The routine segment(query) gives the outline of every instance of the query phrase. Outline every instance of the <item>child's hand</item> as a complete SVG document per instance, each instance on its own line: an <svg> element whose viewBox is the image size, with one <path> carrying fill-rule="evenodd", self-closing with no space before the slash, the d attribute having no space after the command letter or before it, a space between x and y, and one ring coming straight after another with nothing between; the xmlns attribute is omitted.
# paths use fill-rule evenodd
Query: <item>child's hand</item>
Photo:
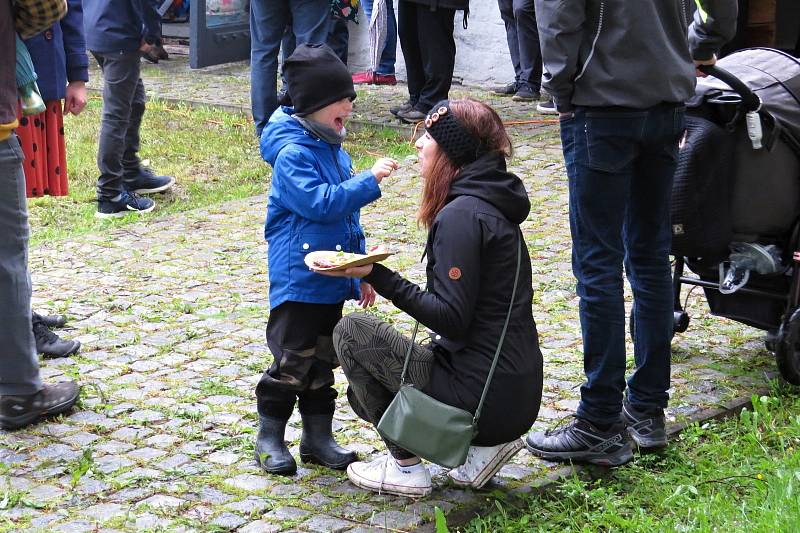
<svg viewBox="0 0 800 533"><path fill-rule="evenodd" d="M397 161L390 158L381 158L376 161L371 170L378 183L381 183L382 179L390 175L395 170L399 168L399 165Z"/></svg>
<svg viewBox="0 0 800 533"><path fill-rule="evenodd" d="M376 293L373 287L367 282L361 281L360 285L361 291L361 298L358 303L363 309L365 309L370 306L374 305L376 297Z"/></svg>

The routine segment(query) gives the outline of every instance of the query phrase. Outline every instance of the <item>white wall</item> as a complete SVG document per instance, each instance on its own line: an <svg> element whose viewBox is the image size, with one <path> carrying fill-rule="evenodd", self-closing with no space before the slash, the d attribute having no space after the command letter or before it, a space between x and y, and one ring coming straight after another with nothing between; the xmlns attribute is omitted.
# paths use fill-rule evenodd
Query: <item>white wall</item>
<svg viewBox="0 0 800 533"><path fill-rule="evenodd" d="M514 73L509 54L504 26L495 0L471 0L467 31L463 29L462 20L463 12L457 12L455 20L456 48L457 48L454 81L469 85L486 87L492 85L507 83L514 80ZM362 10L359 25L349 24L350 32L349 66L352 71L366 70L369 66L368 21ZM405 66L400 45L398 40L397 51L397 76L405 81ZM399 0L394 0L395 11Z"/></svg>

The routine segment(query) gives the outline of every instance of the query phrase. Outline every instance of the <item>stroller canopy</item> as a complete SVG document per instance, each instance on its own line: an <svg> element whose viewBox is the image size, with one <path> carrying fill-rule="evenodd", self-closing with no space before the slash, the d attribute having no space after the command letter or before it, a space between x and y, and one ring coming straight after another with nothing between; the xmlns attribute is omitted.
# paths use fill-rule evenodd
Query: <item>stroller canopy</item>
<svg viewBox="0 0 800 533"><path fill-rule="evenodd" d="M759 96L765 109L790 132L795 139L800 139L800 59L778 50L766 48L752 48L736 52L719 60L717 65L737 77ZM717 78L710 76L698 79L696 94L707 97L720 92L734 94L729 86Z"/></svg>

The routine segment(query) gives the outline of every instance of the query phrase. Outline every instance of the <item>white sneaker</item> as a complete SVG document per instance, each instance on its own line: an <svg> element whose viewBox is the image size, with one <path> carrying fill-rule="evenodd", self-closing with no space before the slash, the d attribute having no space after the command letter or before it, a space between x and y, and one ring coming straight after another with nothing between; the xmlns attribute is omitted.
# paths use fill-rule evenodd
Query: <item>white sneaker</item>
<svg viewBox="0 0 800 533"><path fill-rule="evenodd" d="M459 467L449 471L448 475L457 486L467 486L477 489L482 488L500 469L503 465L522 449L524 443L520 438L509 442L494 446L488 447L471 446L465 463Z"/></svg>
<svg viewBox="0 0 800 533"><path fill-rule="evenodd" d="M554 101L550 99L546 101L541 101L537 104L536 109L539 113L545 114L549 114L558 115L559 111L556 108Z"/></svg>
<svg viewBox="0 0 800 533"><path fill-rule="evenodd" d="M423 464L417 465L408 473L402 471L395 460L389 453L370 462L353 462L347 468L347 474L352 483L361 488L400 496L421 497L429 495L432 491L432 485L429 471Z"/></svg>

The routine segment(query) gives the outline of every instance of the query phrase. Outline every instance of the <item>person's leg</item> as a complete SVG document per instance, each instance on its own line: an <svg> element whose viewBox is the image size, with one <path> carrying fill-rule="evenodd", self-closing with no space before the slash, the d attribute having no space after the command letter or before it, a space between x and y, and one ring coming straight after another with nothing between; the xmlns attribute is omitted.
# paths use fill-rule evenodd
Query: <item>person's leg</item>
<svg viewBox="0 0 800 533"><path fill-rule="evenodd" d="M250 0L251 66L251 105L256 134L260 137L262 131L277 106L277 78L278 56L283 35L290 20L289 0Z"/></svg>
<svg viewBox="0 0 800 533"><path fill-rule="evenodd" d="M110 54L93 53L103 71L103 104L102 117L98 142L98 154L97 161L100 174L97 184L97 192L98 200L111 200L120 196L123 191L123 155L125 151L126 139L132 111L132 105L140 79L140 56L138 52Z"/></svg>
<svg viewBox="0 0 800 533"><path fill-rule="evenodd" d="M526 84L534 93L538 93L541 87L542 67L542 60L539 39L539 34L536 20L534 0L513 0L513 11L518 41L519 59L518 81Z"/></svg>
<svg viewBox="0 0 800 533"><path fill-rule="evenodd" d="M562 143L569 182L569 204L573 271L576 278L583 343L586 381L581 387L581 399L574 422L552 432L533 432L526 440L527 447L534 454L547 459L580 461L609 466L624 464L632 458L632 448L624 437L624 429L620 419L625 378L625 318L622 267L625 254L622 233L642 133L647 113L634 111L617 113L588 108L579 108L572 117L561 122Z"/></svg>
<svg viewBox="0 0 800 533"><path fill-rule="evenodd" d="M0 143L0 273L0 322L0 344L3 348L3 368L0 374L0 395L19 395L34 394L42 388L32 329L30 300L31 288L27 262L29 233L25 186L22 164L24 157L18 139L13 135Z"/></svg>
<svg viewBox="0 0 800 533"><path fill-rule="evenodd" d="M123 173L124 177L133 177L138 175L141 170L141 163L138 153L140 149L140 129L143 116L145 111L146 101L145 91L142 79L140 77L137 82L131 105L131 111L127 130L125 136L123 158L122 157Z"/></svg>
<svg viewBox="0 0 800 533"><path fill-rule="evenodd" d="M653 446L667 444L664 430L663 409L667 407L670 382L671 341L673 330L672 280L669 254L671 241L670 204L673 177L677 162L678 140L684 129L683 109L659 106L649 112L641 157L637 160L634 177L631 185L630 204L625 222L626 269L634 297L633 311L635 332L634 349L636 369L628 381L626 418L651 419L647 424L639 423L634 439Z"/></svg>
<svg viewBox="0 0 800 533"><path fill-rule="evenodd" d="M330 4L330 0L291 0L291 21L296 43L297 46L304 43L315 44L324 43L327 41L329 33L333 24L333 19L331 15Z"/></svg>
<svg viewBox="0 0 800 533"><path fill-rule="evenodd" d="M622 232L630 197L630 188L639 151L639 142L647 112L618 113L598 111L587 108L585 112L578 112L571 122L584 135L576 134L572 162L568 163L573 272L576 278L584 349L584 369L588 380L581 386L581 401L576 414L601 428L619 423L626 365L625 340L625 318L622 267L625 255Z"/></svg>
<svg viewBox="0 0 800 533"><path fill-rule="evenodd" d="M28 269L28 241L29 233L25 181L22 165L24 156L17 137L12 134L10 138L0 141L0 322L0 341L3 347L2 366L0 373L0 429L17 429L33 423L41 416L58 414L69 410L78 399L80 390L74 382L66 382L53 385L44 385L41 380L34 344L31 316L31 284Z"/></svg>
<svg viewBox="0 0 800 533"><path fill-rule="evenodd" d="M354 313L343 318L334 330L334 345L349 384L347 394L349 402L356 414L366 421L376 426L400 387L400 378L410 340L399 333L390 325L371 315L363 313ZM406 380L421 389L427 385L433 363L433 351L416 344L413 350ZM408 459L415 455L386 440L387 447L395 459Z"/></svg>
<svg viewBox="0 0 800 533"><path fill-rule="evenodd" d="M384 48L380 58L376 74L387 76L395 76L396 52L398 33L398 29L397 20L393 3L395 0L386 0L387 16L386 40ZM365 5L369 4L368 0Z"/></svg>
<svg viewBox="0 0 800 533"><path fill-rule="evenodd" d="M519 83L522 71L520 63L520 46L517 33L517 23L515 19L514 0L498 0L499 11L505 27L508 46L515 74L515 81Z"/></svg>
<svg viewBox="0 0 800 533"><path fill-rule="evenodd" d="M452 82L456 50L454 35L454 26L455 10L451 9L438 8L432 12L421 6L418 17L419 33L419 45L425 77L425 82L420 91L420 97L416 109L426 113L440 100L447 99Z"/></svg>
<svg viewBox="0 0 800 533"><path fill-rule="evenodd" d="M332 336L334 328L341 318L343 303L332 305L305 304L304 318L312 325L314 330L309 336L314 338L313 353L313 361L307 375L307 387L298 393L299 407L303 423L303 431L300 444L300 454L302 462L319 464L336 469L343 469L358 459L356 453L340 447L335 441L332 434L332 423L337 393L333 387L335 381L333 369L340 364L333 346Z"/></svg>
<svg viewBox="0 0 800 533"><path fill-rule="evenodd" d="M327 37L327 43L343 63L347 66L349 47L349 31L346 20L338 19L334 19L331 21L329 33Z"/></svg>
<svg viewBox="0 0 800 533"><path fill-rule="evenodd" d="M419 19L427 14L427 10L423 6L407 1L400 1L398 7L398 26L399 38L405 62L409 97L409 102L414 106L418 101L425 82L425 73L420 48Z"/></svg>
<svg viewBox="0 0 800 533"><path fill-rule="evenodd" d="M411 341L398 333L392 326L369 314L355 313L343 318L334 330L334 344L349 384L347 393L350 404L359 416L373 424L377 424L399 389L402 370L407 350ZM432 490L430 473L418 457L389 441L385 440L389 453L368 462L356 462L349 465L347 471L348 477L357 487L403 496L426 497ZM433 352L414 343L405 381L421 389L427 385L434 359Z"/></svg>

